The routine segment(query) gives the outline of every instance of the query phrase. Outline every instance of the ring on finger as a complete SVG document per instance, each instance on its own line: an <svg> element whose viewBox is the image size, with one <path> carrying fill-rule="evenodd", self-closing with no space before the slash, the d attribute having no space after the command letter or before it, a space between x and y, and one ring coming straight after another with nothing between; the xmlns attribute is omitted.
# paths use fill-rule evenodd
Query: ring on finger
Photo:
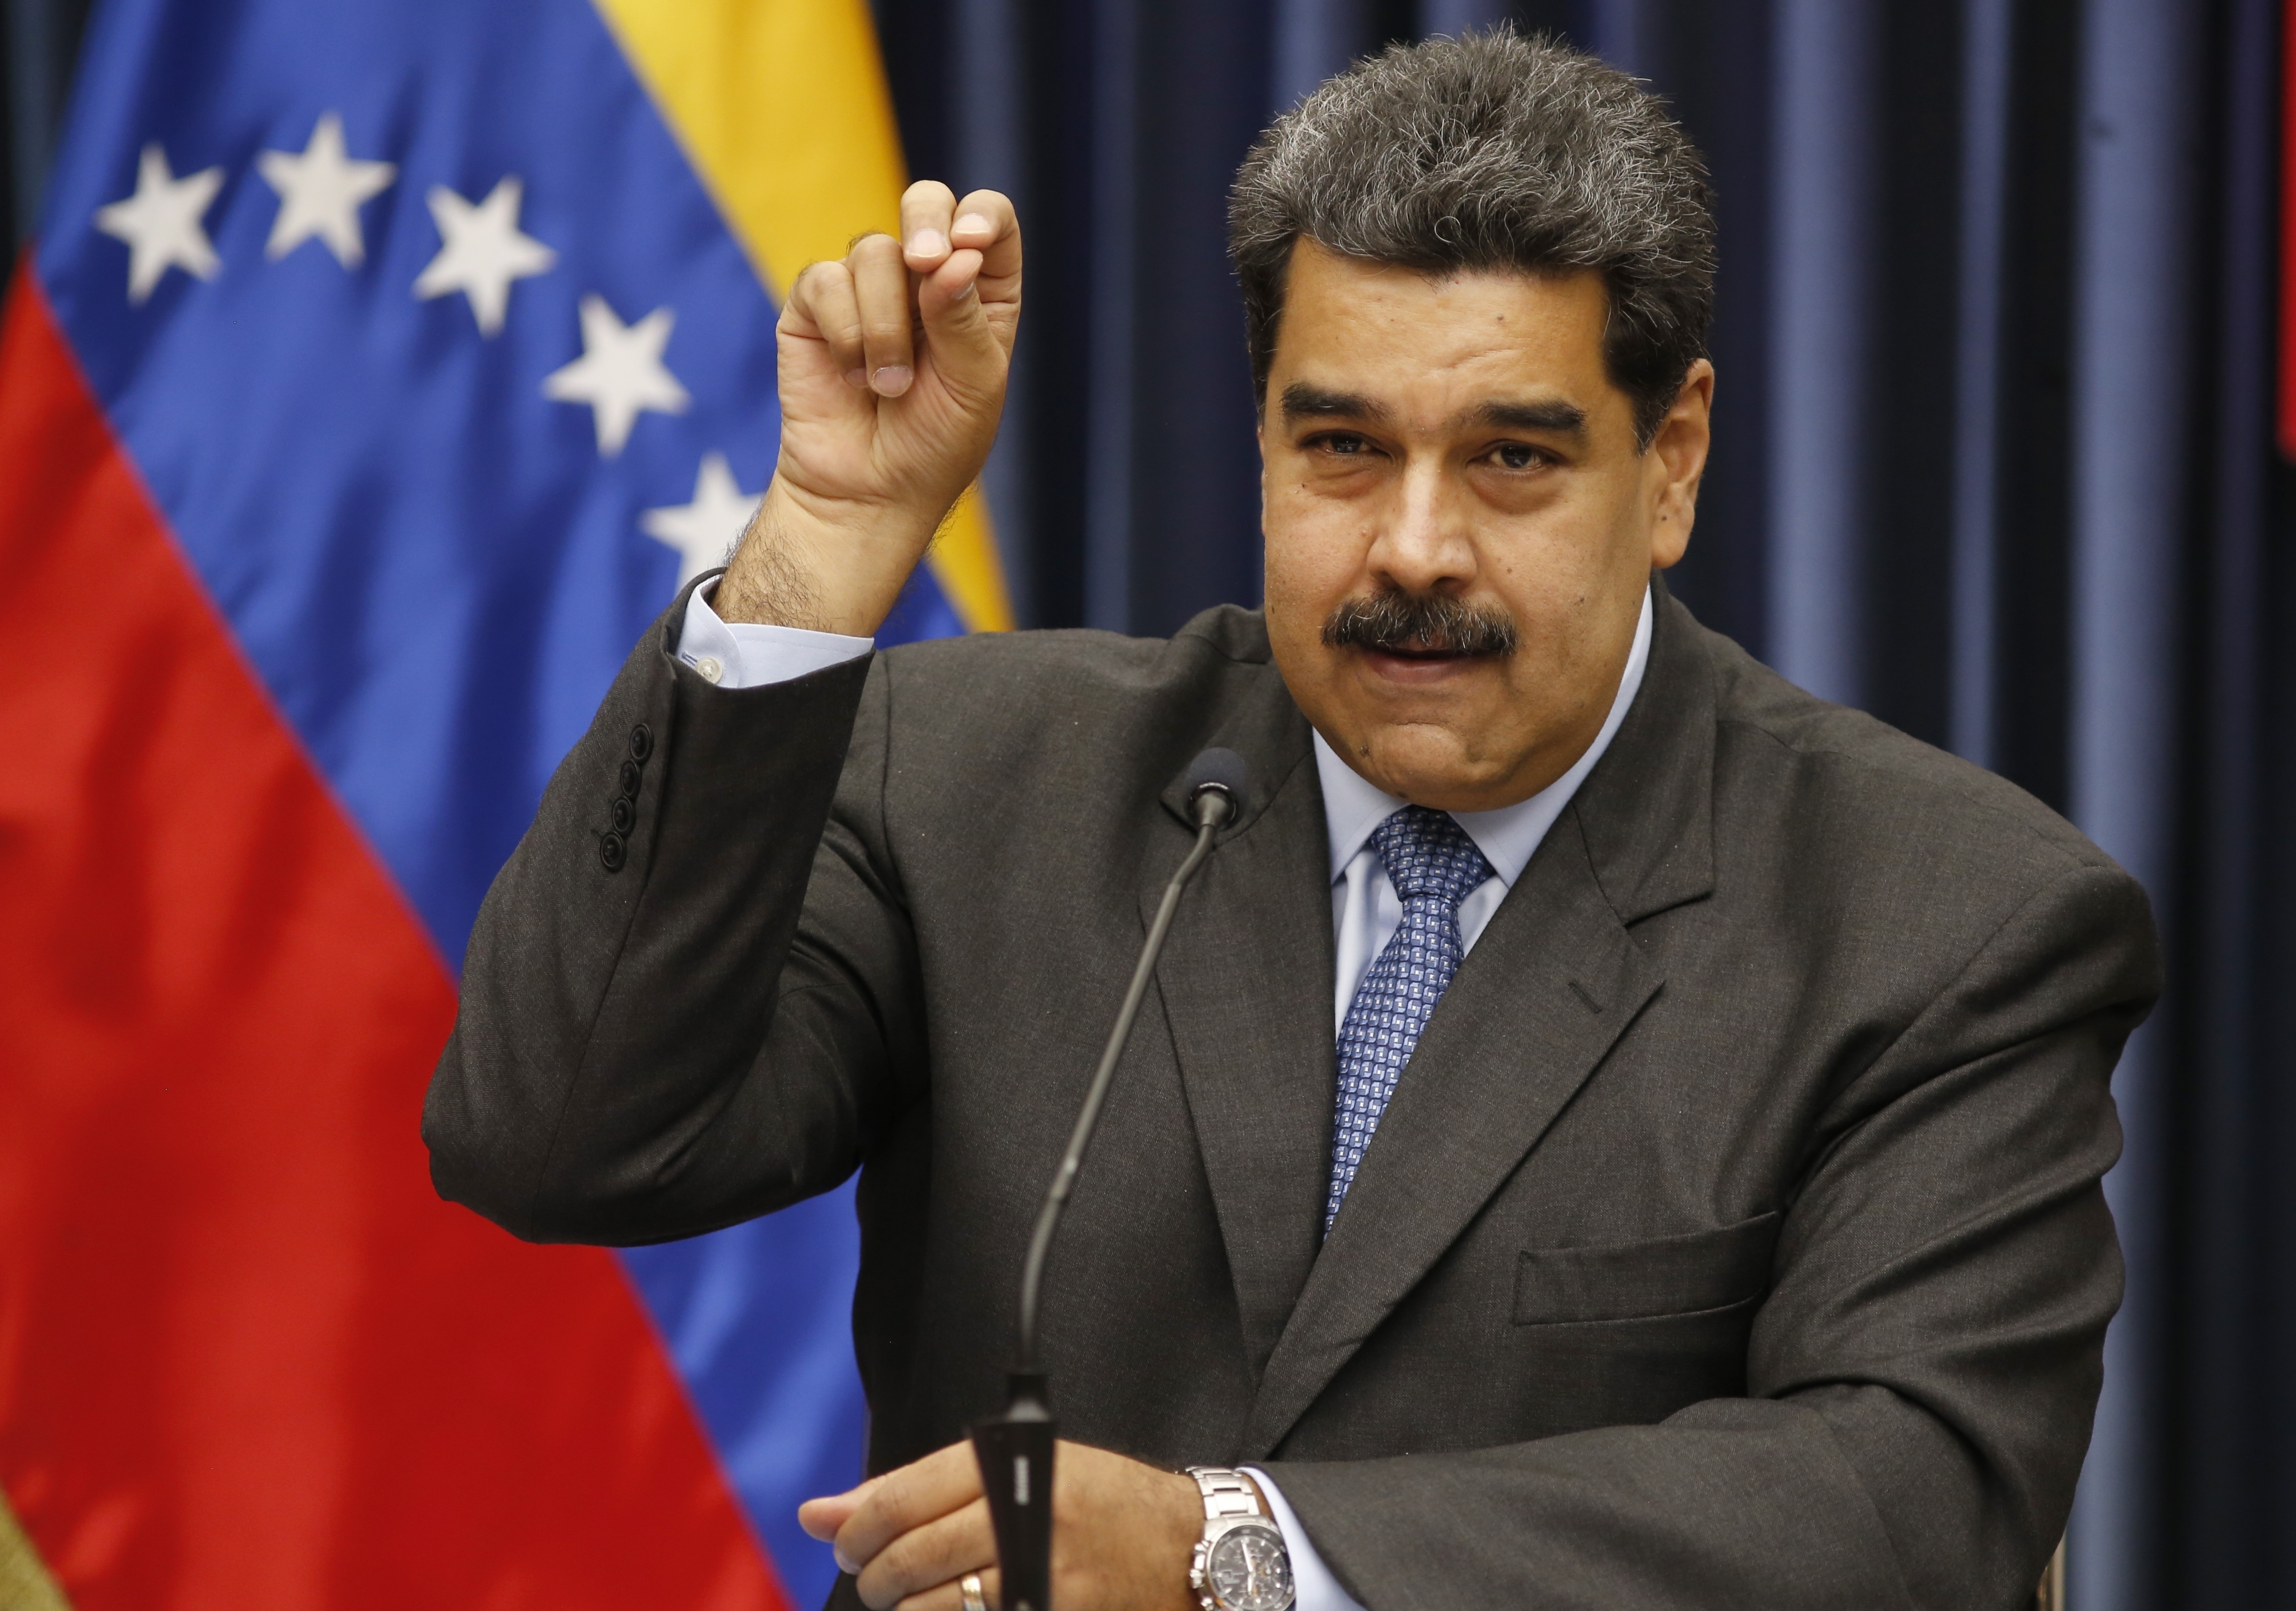
<svg viewBox="0 0 2296 1611"><path fill-rule="evenodd" d="M959 1581L962 1611L988 1611L981 1576L977 1573L968 1573Z"/></svg>

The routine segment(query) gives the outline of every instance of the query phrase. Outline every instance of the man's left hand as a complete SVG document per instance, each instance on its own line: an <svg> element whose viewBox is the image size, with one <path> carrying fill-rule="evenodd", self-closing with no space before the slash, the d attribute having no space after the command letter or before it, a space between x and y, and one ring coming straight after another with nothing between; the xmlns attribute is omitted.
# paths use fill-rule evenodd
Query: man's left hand
<svg viewBox="0 0 2296 1611"><path fill-rule="evenodd" d="M866 1482L846 1493L811 1500L799 1509L800 1521L810 1536L832 1542L840 1567L856 1574L861 1599L874 1611L960 1611L959 1581L966 1573L980 1573L989 1606L999 1604L994 1538L978 1465L970 1443L959 1443ZM1062 1441L1057 1449L1054 1500L1054 1597L1063 1611L1188 1611L1195 1603L1186 1583L1192 1552L1203 1530L1203 1504L1193 1480L1090 1446Z"/></svg>

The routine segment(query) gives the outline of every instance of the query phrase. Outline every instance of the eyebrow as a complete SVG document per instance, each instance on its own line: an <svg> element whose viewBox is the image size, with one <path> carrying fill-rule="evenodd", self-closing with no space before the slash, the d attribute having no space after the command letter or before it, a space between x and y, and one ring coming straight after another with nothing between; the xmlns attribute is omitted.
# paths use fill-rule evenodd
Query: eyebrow
<svg viewBox="0 0 2296 1611"><path fill-rule="evenodd" d="M1530 403L1486 402L1467 417L1475 423L1580 437L1585 435L1587 417L1584 409L1565 400L1554 399Z"/></svg>
<svg viewBox="0 0 2296 1611"><path fill-rule="evenodd" d="M1326 417L1383 421L1389 417L1389 410L1366 397L1328 390L1303 382L1294 382L1285 388L1282 397L1282 413L1287 423L1307 418Z"/></svg>
<svg viewBox="0 0 2296 1611"><path fill-rule="evenodd" d="M1587 417L1585 409L1560 399L1533 402L1487 401L1461 416L1461 423L1530 431L1581 438L1586 434ZM1286 386L1282 397L1282 414L1287 423L1316 417L1384 422L1391 417L1389 408L1362 395L1329 390L1301 381Z"/></svg>

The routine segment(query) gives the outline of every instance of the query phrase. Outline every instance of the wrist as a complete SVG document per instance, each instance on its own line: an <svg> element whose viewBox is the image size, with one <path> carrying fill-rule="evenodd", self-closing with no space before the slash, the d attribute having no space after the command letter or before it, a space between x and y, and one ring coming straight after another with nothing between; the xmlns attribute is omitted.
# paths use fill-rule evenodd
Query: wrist
<svg viewBox="0 0 2296 1611"><path fill-rule="evenodd" d="M865 637L875 636L937 530L938 519L892 505L814 497L777 473L731 562L712 602L723 621L769 624Z"/></svg>
<svg viewBox="0 0 2296 1611"><path fill-rule="evenodd" d="M1190 1467L1187 1475L1198 1489L1203 1529L1191 1556L1189 1586L1201 1611L1293 1611L1296 1595L1288 1549L1274 1512L1257 1480L1247 1473L1223 1467Z"/></svg>
<svg viewBox="0 0 2296 1611"><path fill-rule="evenodd" d="M1158 1472L1160 1490L1170 1495L1169 1504L1162 1509L1155 1547L1157 1577L1169 1585L1170 1592L1159 1601L1171 1611L1199 1611L1199 1598L1189 1582L1194 1551L1202 1535L1204 1510L1195 1479L1183 1473Z"/></svg>

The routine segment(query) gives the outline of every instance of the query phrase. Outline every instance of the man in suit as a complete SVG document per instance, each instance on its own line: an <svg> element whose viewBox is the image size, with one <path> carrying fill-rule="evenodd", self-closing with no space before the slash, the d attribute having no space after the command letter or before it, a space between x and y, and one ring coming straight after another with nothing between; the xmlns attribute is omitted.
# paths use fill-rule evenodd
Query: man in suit
<svg viewBox="0 0 2296 1611"><path fill-rule="evenodd" d="M1588 59L1503 34L1398 50L1331 83L1270 130L1237 180L1233 232L1261 401L1267 611L1212 610L1167 642L1045 632L868 652L870 637L992 438L1020 304L1021 237L1003 197L913 187L902 226L800 276L781 323L783 440L775 483L728 571L688 590L638 646L485 903L424 1122L439 1188L529 1238L635 1243L702 1233L861 1176L857 1344L872 1408L871 1482L806 1508L849 1571L840 1599L943 1611L995 1599L994 1550L964 1428L998 1403L1023 1246L1158 892L1192 842L1178 775L1209 744L1242 755L1250 783L1180 915L1045 1281L1043 1347L1062 1417L1055 1594L1062 1607L2009 1607L2029 1594L2070 1506L2121 1271L2099 1182L2119 1147L2107 1076L2158 985L2143 893L2072 828L2007 784L1792 687L1693 621L1655 578L1685 552L1708 442L1711 234L1696 153L1634 84Z"/></svg>

